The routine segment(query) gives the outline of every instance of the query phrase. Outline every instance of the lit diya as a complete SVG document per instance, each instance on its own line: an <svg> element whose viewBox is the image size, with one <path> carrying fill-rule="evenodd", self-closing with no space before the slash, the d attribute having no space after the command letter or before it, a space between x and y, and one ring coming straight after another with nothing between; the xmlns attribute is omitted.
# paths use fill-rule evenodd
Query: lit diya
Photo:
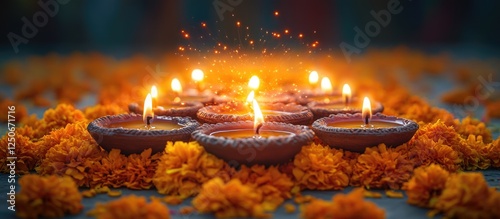
<svg viewBox="0 0 500 219"><path fill-rule="evenodd" d="M228 102L217 105L202 107L197 113L197 118L201 121L207 123L234 122L240 121L253 120L253 110L250 103L255 99L251 99L246 102ZM313 115L306 107L295 104L271 103L266 103L261 105L265 120L271 122L281 122L299 125L309 125L313 120Z"/></svg>
<svg viewBox="0 0 500 219"><path fill-rule="evenodd" d="M316 120L313 124L312 128L317 136L326 144L333 147L356 152L364 152L365 148L378 145L382 143L389 147L395 147L407 142L411 139L419 127L417 123L413 121L401 118L391 116L387 116L379 113L372 116L369 99L365 97L363 105L363 109L362 113L350 114L338 114Z"/></svg>
<svg viewBox="0 0 500 219"><path fill-rule="evenodd" d="M303 94L298 95L296 98L296 102L302 105L306 105L311 102L329 102L333 100L337 99L340 97L340 93L333 91L333 87L331 82L329 78L327 77L323 77L321 81L321 92L307 92ZM314 76L309 78L311 84L315 84L310 80L314 80L317 78Z"/></svg>
<svg viewBox="0 0 500 219"><path fill-rule="evenodd" d="M158 101L158 91L156 86L152 86L151 91L153 113L158 116L162 116L183 117L188 116L196 119L196 114L199 109L203 107L203 104L199 102L184 102L162 101ZM137 113L139 114L143 112L143 108L139 104L135 103L131 103L128 107L130 113Z"/></svg>
<svg viewBox="0 0 500 219"><path fill-rule="evenodd" d="M182 86L180 82L177 78L173 78L171 82L171 88L174 94L173 98L173 102L185 102L183 103L192 102L200 102L206 105L208 105L212 104L214 99L212 95L206 93L196 92L183 92L183 90ZM196 83L200 83L202 82L198 82Z"/></svg>
<svg viewBox="0 0 500 219"><path fill-rule="evenodd" d="M287 162L295 156L301 149L301 147L310 143L314 135L311 129L306 126L294 125L285 123L269 122L264 122L264 118L256 100L253 100L254 117L254 121L227 122L214 124L204 124L192 133L192 137L204 147L206 151L226 161L231 165L236 166L244 164L249 166L254 164L273 165Z"/></svg>
<svg viewBox="0 0 500 219"><path fill-rule="evenodd" d="M120 149L123 154L141 153L145 149L151 148L153 153L160 152L164 150L167 141L189 141L191 134L199 125L196 121L188 117L177 117L155 116L152 109L152 99L149 93L145 101L143 115L137 114L124 114L102 117L95 120L88 125L87 130L101 147L109 152L112 149Z"/></svg>
<svg viewBox="0 0 500 219"><path fill-rule="evenodd" d="M252 90L251 91L248 98L252 97L252 99L256 99L259 103L294 103L295 101L295 97L285 92L271 91L262 92L258 91L258 89L260 85L260 80L257 76L253 75L250 79L248 83L248 87Z"/></svg>
<svg viewBox="0 0 500 219"><path fill-rule="evenodd" d="M352 93L349 84L344 84L341 97L339 95L336 99L325 101L311 102L307 104L308 107L314 115L314 119L316 120L320 118L327 117L332 114L341 114L345 113L349 114L360 113L362 112L361 104L357 98L352 98ZM379 113L383 112L384 108L382 104L378 102L374 102L374 104L370 106L373 110L372 109L373 113Z"/></svg>

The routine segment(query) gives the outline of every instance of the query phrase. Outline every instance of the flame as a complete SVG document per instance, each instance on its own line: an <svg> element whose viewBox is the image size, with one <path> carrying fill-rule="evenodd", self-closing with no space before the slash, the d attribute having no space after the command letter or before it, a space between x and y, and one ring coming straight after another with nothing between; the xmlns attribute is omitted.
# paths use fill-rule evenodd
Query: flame
<svg viewBox="0 0 500 219"><path fill-rule="evenodd" d="M150 93L152 98L155 99L158 97L158 91L156 87L156 86L153 85L151 89L151 92Z"/></svg>
<svg viewBox="0 0 500 219"><path fill-rule="evenodd" d="M191 76L194 81L197 82L202 81L204 77L204 74L202 70L198 69L194 69L192 72Z"/></svg>
<svg viewBox="0 0 500 219"><path fill-rule="evenodd" d="M323 77L321 81L321 89L323 93L331 93L333 91L331 82L329 78L327 77Z"/></svg>
<svg viewBox="0 0 500 219"><path fill-rule="evenodd" d="M154 117L154 113L152 109L152 99L151 94L148 94L146 98L145 97L143 112L143 120L146 125L148 121L148 117Z"/></svg>
<svg viewBox="0 0 500 219"><path fill-rule="evenodd" d="M253 102L254 116L254 130L257 134L257 128L264 123L264 120L263 115L258 104L256 100L254 98Z"/></svg>
<svg viewBox="0 0 500 219"><path fill-rule="evenodd" d="M344 101L345 104L348 105L350 101L351 97L352 93L351 95L351 89L349 85L348 84L344 84L342 94Z"/></svg>
<svg viewBox="0 0 500 219"><path fill-rule="evenodd" d="M255 95L254 91L251 91L247 97L246 101L248 102L246 103L252 104L252 103L254 99Z"/></svg>
<svg viewBox="0 0 500 219"><path fill-rule="evenodd" d="M176 78L174 78L171 82L171 87L173 91L177 93L181 93L182 91L182 87L180 81Z"/></svg>
<svg viewBox="0 0 500 219"><path fill-rule="evenodd" d="M368 97L364 97L363 105L362 110L362 118L365 125L368 125L370 120L372 116L371 106L370 99L369 101Z"/></svg>
<svg viewBox="0 0 500 219"><path fill-rule="evenodd" d="M310 84L314 84L313 85L317 83L319 79L319 76L317 72L316 71L312 71L309 76L309 80Z"/></svg>
<svg viewBox="0 0 500 219"><path fill-rule="evenodd" d="M249 87L254 90L258 89L260 84L260 79L256 76L255 75L251 77L248 84Z"/></svg>

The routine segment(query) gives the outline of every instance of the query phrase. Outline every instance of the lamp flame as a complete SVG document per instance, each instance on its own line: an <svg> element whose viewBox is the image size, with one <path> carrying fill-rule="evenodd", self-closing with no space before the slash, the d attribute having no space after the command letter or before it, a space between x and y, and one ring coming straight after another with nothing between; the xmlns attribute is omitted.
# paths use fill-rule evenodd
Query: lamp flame
<svg viewBox="0 0 500 219"><path fill-rule="evenodd" d="M252 103L254 99L255 95L254 91L251 91L247 97L246 101L248 104L252 104Z"/></svg>
<svg viewBox="0 0 500 219"><path fill-rule="evenodd" d="M348 84L344 84L342 94L346 107L348 106L351 99L351 89L349 85Z"/></svg>
<svg viewBox="0 0 500 219"><path fill-rule="evenodd" d="M323 77L321 81L321 89L323 93L331 93L333 91L331 82L329 78L327 77Z"/></svg>
<svg viewBox="0 0 500 219"><path fill-rule="evenodd" d="M363 105L362 110L362 118L365 125L369 125L370 120L372 116L371 106L370 99L369 101L368 97L364 97Z"/></svg>
<svg viewBox="0 0 500 219"><path fill-rule="evenodd" d="M264 120L263 115L257 102L254 98L253 100L254 118L254 128L255 134L259 135L259 130L264 122Z"/></svg>
<svg viewBox="0 0 500 219"><path fill-rule="evenodd" d="M158 96L158 91L156 87L156 86L153 85L151 89L151 92L150 93L152 98L157 98Z"/></svg>
<svg viewBox="0 0 500 219"><path fill-rule="evenodd" d="M204 76L204 74L202 70L198 69L194 69L192 72L191 76L192 78L195 82L199 82L203 80Z"/></svg>
<svg viewBox="0 0 500 219"><path fill-rule="evenodd" d="M143 120L145 124L149 127L151 123L154 116L154 113L152 109L152 99L151 94L148 94L146 98L145 97L143 112Z"/></svg>
<svg viewBox="0 0 500 219"><path fill-rule="evenodd" d="M251 77L248 84L249 87L254 90L258 89L260 84L260 79L256 76L255 75Z"/></svg>
<svg viewBox="0 0 500 219"><path fill-rule="evenodd" d="M316 71L312 71L309 75L309 83L313 85L317 84L318 80L319 80L319 76L317 72Z"/></svg>
<svg viewBox="0 0 500 219"><path fill-rule="evenodd" d="M177 78L173 78L175 79L172 79L171 84L171 89L178 94L180 94L182 91L182 86L180 82Z"/></svg>

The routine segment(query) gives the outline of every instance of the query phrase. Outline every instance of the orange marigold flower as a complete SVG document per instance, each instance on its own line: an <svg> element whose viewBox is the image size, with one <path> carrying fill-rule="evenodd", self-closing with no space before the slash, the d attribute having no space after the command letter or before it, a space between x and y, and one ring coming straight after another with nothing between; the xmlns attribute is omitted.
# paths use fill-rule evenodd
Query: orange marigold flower
<svg viewBox="0 0 500 219"><path fill-rule="evenodd" d="M263 201L262 205L266 211L270 211L274 210L287 199L291 198L291 191L294 184L290 178L285 174L280 172L276 167L272 166L266 169L264 165L255 165L249 168L243 165L241 168L233 177L238 179L244 184L250 184L256 188L254 192L261 193L263 197Z"/></svg>
<svg viewBox="0 0 500 219"><path fill-rule="evenodd" d="M127 162L127 157L120 153L120 150L116 149L112 149L107 155L103 155L101 159L94 165L90 166L89 172L91 173L90 182L90 187L109 187L118 188L122 186L127 181L126 177L127 172L126 168Z"/></svg>
<svg viewBox="0 0 500 219"><path fill-rule="evenodd" d="M405 188L408 199L408 203L417 206L430 208L434 207L435 203L445 187L447 180L451 174L445 169L443 169L440 165L430 164L432 165L420 167L414 170L414 174L410 180L405 184Z"/></svg>
<svg viewBox="0 0 500 219"><path fill-rule="evenodd" d="M462 120L460 123L459 119L455 120L456 125L455 126L456 131L464 138L466 138L470 135L482 136L483 139L485 143L490 143L492 140L492 134L490 130L486 127L486 124L477 119L474 119L468 116Z"/></svg>
<svg viewBox="0 0 500 219"><path fill-rule="evenodd" d="M303 147L300 153L295 156L293 163L294 164L293 173L296 183L299 187L315 190L329 190L334 189L336 190L341 189L349 185L349 177L352 171L351 166L347 160L343 158L343 152L340 150L332 149L328 146L319 145L313 143L313 144Z"/></svg>
<svg viewBox="0 0 500 219"><path fill-rule="evenodd" d="M377 147L366 148L365 153L359 156L356 163L353 168L353 174L351 180L351 184L357 186L364 186L369 189L374 188L382 188L399 189L403 183L409 179L413 171L414 164L409 160L393 149L387 149L385 145L382 144Z"/></svg>
<svg viewBox="0 0 500 219"><path fill-rule="evenodd" d="M487 145L487 156L491 163L491 166L498 168L500 167L500 139L498 139Z"/></svg>
<svg viewBox="0 0 500 219"><path fill-rule="evenodd" d="M79 192L77 186L71 178L67 177L58 177L53 175L44 177L30 174L22 177L19 181L21 188L16 198L16 203L17 207L16 216L23 218L29 218L48 217L50 218L61 217L67 214L77 214L83 209L83 205L81 204L82 196Z"/></svg>
<svg viewBox="0 0 500 219"><path fill-rule="evenodd" d="M9 137L6 133L0 140L0 145L2 145L0 148L0 172L7 173L11 171L11 168L15 168L15 174L27 174L37 166L40 161L37 157L37 144L32 142L29 138L21 135L16 134L12 137ZM7 158L12 155L18 158L15 161ZM10 166L11 162L15 162L16 165ZM9 147L14 148L11 153Z"/></svg>
<svg viewBox="0 0 500 219"><path fill-rule="evenodd" d="M384 210L377 207L374 203L367 201L363 200L364 189L358 188L347 194L338 194L333 197L331 202L320 200L315 200L303 208L302 211L301 217L305 219L328 218L357 218L364 219L362 218L370 219L385 218L385 214Z"/></svg>
<svg viewBox="0 0 500 219"><path fill-rule="evenodd" d="M50 133L52 130L65 127L68 124L77 122L82 121L86 121L84 114L79 110L74 108L74 106L69 104L58 104L56 108L45 111L44 115L42 120L43 120L42 126L38 128L39 132L43 132L45 134Z"/></svg>
<svg viewBox="0 0 500 219"><path fill-rule="evenodd" d="M487 183L481 173L460 173L453 176L447 180L445 188L440 196L439 196L435 205L436 210L444 213L446 217L453 218L499 218L500 216L498 209L499 203L499 199L496 197L491 197L498 195L494 188L489 188Z"/></svg>
<svg viewBox="0 0 500 219"><path fill-rule="evenodd" d="M266 214L263 207L261 205L263 199L262 194L254 192L255 187L251 185L245 185L238 179L231 179L226 185L221 178L217 177L203 184L202 190L200 192L192 201L193 206L201 213L214 213L217 218L245 217L267 218L271 215Z"/></svg>
<svg viewBox="0 0 500 219"><path fill-rule="evenodd" d="M202 184L215 177L222 177L226 182L229 178L229 173L230 169L228 164L212 155L205 152L203 148L196 142L191 142L187 143L183 142L167 142L165 152L160 158L156 172L153 178L153 182L159 193L167 195L179 195L185 198L191 196L198 194Z"/></svg>
<svg viewBox="0 0 500 219"><path fill-rule="evenodd" d="M425 137L434 141L437 142L441 139L443 144L453 147L455 150L455 146L460 144L461 138L460 136L455 130L452 126L447 125L441 121L438 121L433 123L427 124L423 126L416 132L414 137L412 138L415 139L421 138L421 136L425 136Z"/></svg>
<svg viewBox="0 0 500 219"><path fill-rule="evenodd" d="M458 153L451 147L447 145L443 144L443 139L440 139L437 141L430 139L425 135L413 139L405 146L398 147L396 150L401 153L404 154L413 161L416 167L423 166L427 166L431 164L437 164L441 166L447 170L451 172L456 172L460 167L460 162L462 161L459 157Z"/></svg>
<svg viewBox="0 0 500 219"><path fill-rule="evenodd" d="M90 142L94 142L94 140L88 132L87 129L88 122L86 120L82 120L77 122L68 124L64 127L54 130L48 134L44 135L37 143L38 151L37 149L37 154L40 155L39 159L44 159L47 152L50 148L60 143L65 139L70 138L76 138L82 141Z"/></svg>
<svg viewBox="0 0 500 219"><path fill-rule="evenodd" d="M153 177L155 174L161 155L161 153L157 153L152 155L152 150L148 149L139 154L132 154L127 157L126 174L126 180L124 184L127 188L134 189L150 189L153 185Z"/></svg>
<svg viewBox="0 0 500 219"><path fill-rule="evenodd" d="M80 139L76 137L68 136L68 138L62 139L60 143L50 148L47 152L44 159L39 167L36 168L37 172L43 175L55 174L60 175L66 175L71 177L74 179L78 186L90 186L92 179L92 174L88 172L94 165L99 164L99 162L102 158L103 153L94 140L91 141Z"/></svg>
<svg viewBox="0 0 500 219"><path fill-rule="evenodd" d="M85 107L84 114L87 120L91 121L104 116L111 115L115 115L119 114L126 113L126 110L125 110L118 105L114 104L109 104L101 105L103 104L98 104L98 105L86 108Z"/></svg>
<svg viewBox="0 0 500 219"><path fill-rule="evenodd" d="M483 169L487 169L490 165L490 160L487 158L488 154L488 148L483 142L482 136L469 135L467 139L462 139L459 150L462 152L462 157L463 161L462 164L465 170L474 170L478 168Z"/></svg>
<svg viewBox="0 0 500 219"><path fill-rule="evenodd" d="M130 195L113 201L102 204L103 203L97 203L95 208L88 212L88 216L93 216L100 219L110 219L114 218L129 219L141 218L158 219L169 219L170 215L169 210L166 205L157 200L152 200L149 204L144 197L138 197L134 195Z"/></svg>

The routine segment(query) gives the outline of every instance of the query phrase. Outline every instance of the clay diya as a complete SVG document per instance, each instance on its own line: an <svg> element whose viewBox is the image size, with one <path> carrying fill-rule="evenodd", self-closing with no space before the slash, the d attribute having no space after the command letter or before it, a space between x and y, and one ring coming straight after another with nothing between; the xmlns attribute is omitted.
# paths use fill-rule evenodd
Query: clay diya
<svg viewBox="0 0 500 219"><path fill-rule="evenodd" d="M327 101L311 102L307 104L308 107L314 115L314 119L316 120L323 117L327 117L332 114L341 114L343 113L348 114L361 113L362 111L361 104L358 98L351 98L351 89L346 83L343 87L342 95L338 97L332 101ZM384 109L383 105L379 102L375 102L374 104L370 106L374 114L375 113L381 113Z"/></svg>
<svg viewBox="0 0 500 219"><path fill-rule="evenodd" d="M108 151L115 149L120 149L123 154L141 153L145 149L151 148L153 153L160 152L164 150L167 141L189 141L191 134L200 124L189 117L178 117L154 116L152 109L152 103L151 96L149 93L145 101L143 115L137 114L124 114L102 117L95 120L88 125L87 130L98 144L104 149Z"/></svg>
<svg viewBox="0 0 500 219"><path fill-rule="evenodd" d="M314 134L307 126L294 125L285 123L269 122L265 122L259 109L254 109L256 113L254 121L249 121L229 122L213 124L204 124L192 133L192 137L204 147L207 152L211 153L232 165L236 166L244 164L249 166L254 164L273 165L287 162L295 156L300 151L302 146L306 145L312 141Z"/></svg>
<svg viewBox="0 0 500 219"><path fill-rule="evenodd" d="M317 136L326 144L332 147L362 153L367 147L376 146L382 143L389 147L393 147L398 146L407 142L411 139L419 127L416 122L409 120L392 116L388 116L378 113L372 116L369 103L364 102L363 112L354 114L335 114L317 120L313 123L312 128Z"/></svg>
<svg viewBox="0 0 500 219"><path fill-rule="evenodd" d="M314 91L302 93L296 96L296 101L297 103L302 105L306 105L311 102L329 102L340 98L340 93L333 91L333 88L329 78L327 77L323 77L321 81L321 92L316 92Z"/></svg>
<svg viewBox="0 0 500 219"><path fill-rule="evenodd" d="M172 101L175 102L181 102L185 103L192 102L200 102L204 104L205 105L209 105L213 103L214 99L213 95L211 95L208 93L195 91L191 92L183 92L182 86L180 82L177 78L174 78L171 82L171 86L173 93L174 91L174 96L171 96Z"/></svg>
<svg viewBox="0 0 500 219"><path fill-rule="evenodd" d="M187 116L192 118L196 118L197 111L204 106L199 102L166 102L159 105L153 108L154 115L160 116L183 117ZM132 103L128 105L129 112L134 113L141 113L144 109L136 103Z"/></svg>
<svg viewBox="0 0 500 219"><path fill-rule="evenodd" d="M207 123L235 122L240 121L253 120L252 108L245 102L230 102L212 106L207 106L200 109L197 114L197 118L201 121ZM306 107L295 104L271 103L262 104L262 110L265 120L271 122L280 122L298 125L309 125L313 120L313 115Z"/></svg>

